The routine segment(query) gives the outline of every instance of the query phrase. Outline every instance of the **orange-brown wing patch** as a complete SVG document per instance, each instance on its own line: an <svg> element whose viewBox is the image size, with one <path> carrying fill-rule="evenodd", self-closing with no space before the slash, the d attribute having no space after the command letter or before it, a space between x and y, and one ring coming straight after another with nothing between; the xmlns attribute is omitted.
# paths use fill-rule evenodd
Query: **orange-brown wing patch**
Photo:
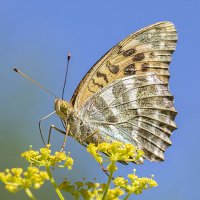
<svg viewBox="0 0 200 200"><path fill-rule="evenodd" d="M71 102L75 109L79 110L88 98L99 90L115 80L128 76L136 74L143 74L149 72L156 73L159 79L168 84L169 74L168 70L170 61L171 61L171 56L176 47L177 35L176 30L174 26L171 22L161 22L152 25L140 30L137 32L132 34L123 40L106 53L90 70L85 76L80 83L72 97Z"/></svg>

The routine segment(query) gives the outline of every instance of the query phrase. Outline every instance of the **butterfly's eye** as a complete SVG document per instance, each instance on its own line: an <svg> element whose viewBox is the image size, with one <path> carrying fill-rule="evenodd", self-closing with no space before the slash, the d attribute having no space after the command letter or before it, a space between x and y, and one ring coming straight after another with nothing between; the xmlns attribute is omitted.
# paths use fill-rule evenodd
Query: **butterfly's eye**
<svg viewBox="0 0 200 200"><path fill-rule="evenodd" d="M65 101L60 99L56 99L55 102L55 108L56 112L62 119L66 119L67 115L68 115L70 107L69 109L69 103Z"/></svg>
<svg viewBox="0 0 200 200"><path fill-rule="evenodd" d="M68 110L69 106L67 102L62 102L60 106L60 111L66 115L67 115Z"/></svg>

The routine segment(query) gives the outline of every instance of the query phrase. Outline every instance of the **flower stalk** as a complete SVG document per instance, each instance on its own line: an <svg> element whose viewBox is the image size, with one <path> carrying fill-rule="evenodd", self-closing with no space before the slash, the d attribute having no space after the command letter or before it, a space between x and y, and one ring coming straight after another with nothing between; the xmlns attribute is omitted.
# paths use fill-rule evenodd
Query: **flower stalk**
<svg viewBox="0 0 200 200"><path fill-rule="evenodd" d="M26 188L25 191L26 195L32 200L36 200L36 199L29 188Z"/></svg>
<svg viewBox="0 0 200 200"><path fill-rule="evenodd" d="M113 170L111 171L110 172L109 177L104 191L103 194L102 200L104 200L106 198L108 191L110 187L111 182L113 177L114 170ZM112 168L113 169L114 169L115 163L113 160L111 164Z"/></svg>
<svg viewBox="0 0 200 200"><path fill-rule="evenodd" d="M58 187L58 186L53 177L49 167L46 167L46 170L48 174L49 178L50 181L54 188L56 193L58 196L60 200L65 200L63 196Z"/></svg>

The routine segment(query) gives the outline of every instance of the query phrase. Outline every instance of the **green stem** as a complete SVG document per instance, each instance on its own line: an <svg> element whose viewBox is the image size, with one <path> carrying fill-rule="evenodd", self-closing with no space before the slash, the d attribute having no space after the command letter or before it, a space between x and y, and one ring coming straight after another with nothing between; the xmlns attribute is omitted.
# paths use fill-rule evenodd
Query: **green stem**
<svg viewBox="0 0 200 200"><path fill-rule="evenodd" d="M103 194L102 200L104 200L106 197L108 190L110 186L111 181L113 176L114 170L110 172L109 177L107 182L106 187ZM116 162L114 161L112 161L111 166L113 166L114 166ZM111 167L111 168L112 168L113 167Z"/></svg>
<svg viewBox="0 0 200 200"><path fill-rule="evenodd" d="M36 200L36 199L29 188L26 188L25 191L26 195L32 200Z"/></svg>
<svg viewBox="0 0 200 200"><path fill-rule="evenodd" d="M125 196L124 200L126 200L130 197L131 193L129 193Z"/></svg>
<svg viewBox="0 0 200 200"><path fill-rule="evenodd" d="M60 200L65 200L57 185L52 175L49 167L46 167L46 168L50 181L52 184Z"/></svg>

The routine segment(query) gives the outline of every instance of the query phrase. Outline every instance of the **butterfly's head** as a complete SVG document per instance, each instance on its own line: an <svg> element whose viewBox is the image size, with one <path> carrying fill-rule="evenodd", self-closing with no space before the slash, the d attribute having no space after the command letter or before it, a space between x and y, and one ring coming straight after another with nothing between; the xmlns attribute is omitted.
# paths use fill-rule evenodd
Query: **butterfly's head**
<svg viewBox="0 0 200 200"><path fill-rule="evenodd" d="M71 104L68 102L62 99L60 99L56 98L55 101L55 110L58 115L62 120L66 120L67 118L70 114L71 113L73 112L73 108Z"/></svg>

